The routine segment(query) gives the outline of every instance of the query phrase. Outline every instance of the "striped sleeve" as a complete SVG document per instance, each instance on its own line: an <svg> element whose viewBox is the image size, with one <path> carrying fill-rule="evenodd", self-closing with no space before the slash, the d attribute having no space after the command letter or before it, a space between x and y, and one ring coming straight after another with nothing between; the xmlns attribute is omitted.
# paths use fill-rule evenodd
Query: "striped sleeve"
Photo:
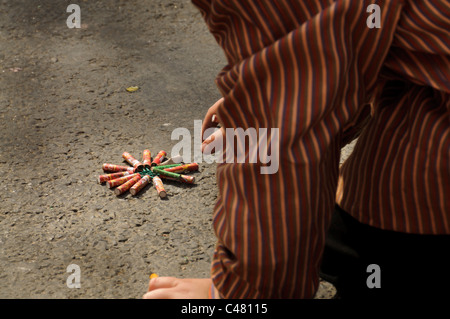
<svg viewBox="0 0 450 319"><path fill-rule="evenodd" d="M325 235L335 203L339 177L339 155L348 131L363 118L368 104L389 87L380 87L379 76L387 69L400 77L407 75L395 71L396 63L386 67L383 62L393 57L392 49L394 44L401 48L401 39L396 35L398 23L402 19L403 1L300 0L270 1L192 0L200 10L209 28L226 55L228 63L217 77L217 84L225 100L218 112L222 127L234 129L279 129L279 170L273 174L261 174L261 163L220 163L217 168L217 180L219 195L214 211L213 227L218 238L212 261L212 277L214 285L222 298L312 298L317 290L319 280L318 271L324 244ZM367 7L373 3L380 3L380 28L369 28ZM342 197L351 205L352 192L346 189ZM405 168L398 178L406 177L405 159L400 159L399 167ZM447 146L440 141L435 148L442 154ZM357 176L364 186L368 182L363 176ZM378 136L371 136L375 148ZM376 206L376 199L370 203Z"/></svg>
<svg viewBox="0 0 450 319"><path fill-rule="evenodd" d="M410 233L425 234L450 234L450 1L431 0L427 1L409 1L405 5L395 33L393 42L380 76L379 93L373 106L374 114L362 131L351 157L344 164L341 170L337 195L337 201L341 207L363 223L385 229Z"/></svg>
<svg viewBox="0 0 450 319"><path fill-rule="evenodd" d="M422 86L427 86L450 94L450 0L426 0L424 1L411 1L407 2L404 9L396 31L392 47L384 64L388 68L404 79Z"/></svg>

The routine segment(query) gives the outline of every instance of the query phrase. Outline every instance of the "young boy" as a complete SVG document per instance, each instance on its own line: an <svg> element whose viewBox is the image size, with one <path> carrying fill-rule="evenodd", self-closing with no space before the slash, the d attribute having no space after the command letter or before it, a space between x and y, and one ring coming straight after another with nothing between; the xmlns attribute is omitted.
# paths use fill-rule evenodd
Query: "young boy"
<svg viewBox="0 0 450 319"><path fill-rule="evenodd" d="M318 288L320 274L335 283L341 297L382 296L426 295L450 283L447 275L437 278L435 274L450 268L444 257L450 241L450 123L450 2L441 0L331 1L312 0L260 1L193 0L228 59L228 64L216 78L223 97L208 112L204 122L210 123L214 113L222 128L206 144L222 136L225 128L279 128L279 170L273 174L260 174L261 163L222 163L217 166L219 197L215 207L213 224L217 237L210 278L198 279L157 278L150 280L147 298L313 298ZM339 171L340 149L350 140L358 136L358 142L351 156Z"/></svg>

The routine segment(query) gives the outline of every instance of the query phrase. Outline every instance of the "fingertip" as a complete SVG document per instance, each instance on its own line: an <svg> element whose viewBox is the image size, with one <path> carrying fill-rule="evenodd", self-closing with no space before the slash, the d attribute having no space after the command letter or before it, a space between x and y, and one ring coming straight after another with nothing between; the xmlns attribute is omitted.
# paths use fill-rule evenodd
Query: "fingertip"
<svg viewBox="0 0 450 319"><path fill-rule="evenodd" d="M149 291L151 290L163 288L168 288L173 287L175 286L177 282L177 278L173 277L158 277L151 279L149 283Z"/></svg>
<svg viewBox="0 0 450 319"><path fill-rule="evenodd" d="M202 153L205 153L205 151L209 150L210 153L212 147L213 149L213 146L208 145L211 144L215 139L215 134L211 135L206 139L205 139L201 145L201 149Z"/></svg>
<svg viewBox="0 0 450 319"><path fill-rule="evenodd" d="M202 143L201 146L201 152L204 153L205 149L207 145L208 144Z"/></svg>
<svg viewBox="0 0 450 319"><path fill-rule="evenodd" d="M149 281L148 291L150 292L155 286L159 280L159 277L151 277Z"/></svg>

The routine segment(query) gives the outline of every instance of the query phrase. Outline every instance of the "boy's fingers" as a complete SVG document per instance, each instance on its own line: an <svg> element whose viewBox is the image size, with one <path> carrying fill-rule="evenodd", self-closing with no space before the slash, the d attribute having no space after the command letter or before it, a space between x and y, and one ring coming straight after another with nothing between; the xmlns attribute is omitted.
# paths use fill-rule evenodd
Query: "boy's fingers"
<svg viewBox="0 0 450 319"><path fill-rule="evenodd" d="M217 126L217 122L213 122L212 119L214 116L216 120L217 121L217 115L216 117L215 113L210 113L208 112L205 116L204 120L203 120L201 132L202 140L203 141L207 136L206 137L204 136L205 132L206 131L210 128L218 127Z"/></svg>
<svg viewBox="0 0 450 319"><path fill-rule="evenodd" d="M175 286L176 285L176 281L177 279L173 277L158 277L156 278L150 279L149 284L148 290L149 292L156 289L167 288L171 288Z"/></svg>
<svg viewBox="0 0 450 319"><path fill-rule="evenodd" d="M201 150L204 154L204 152L209 150L209 153L211 153L208 146L211 142L215 140L215 135L213 134L211 135L206 139L205 140L202 144L201 146Z"/></svg>
<svg viewBox="0 0 450 319"><path fill-rule="evenodd" d="M205 137L203 136L205 131L209 128L216 127L219 122L219 120L216 113L219 107L223 102L223 98L220 98L214 105L209 108L204 118L201 131L202 141L203 141Z"/></svg>
<svg viewBox="0 0 450 319"><path fill-rule="evenodd" d="M177 298L171 293L170 289L157 289L159 290L155 290L145 293L142 298L145 299L166 299Z"/></svg>
<svg viewBox="0 0 450 319"><path fill-rule="evenodd" d="M150 280L149 291L143 295L142 299L204 299L208 297L208 292L211 286L212 282L210 278L198 279L180 279L172 277L158 277Z"/></svg>
<svg viewBox="0 0 450 319"><path fill-rule="evenodd" d="M224 144L225 146L224 129L222 128L218 130L217 130L212 134L202 143L201 147L201 151L206 154L211 154L218 153L223 150ZM218 143L211 144L212 142L216 140L217 139L222 139L222 143ZM222 144L222 149L216 149L216 148L221 146L219 145Z"/></svg>

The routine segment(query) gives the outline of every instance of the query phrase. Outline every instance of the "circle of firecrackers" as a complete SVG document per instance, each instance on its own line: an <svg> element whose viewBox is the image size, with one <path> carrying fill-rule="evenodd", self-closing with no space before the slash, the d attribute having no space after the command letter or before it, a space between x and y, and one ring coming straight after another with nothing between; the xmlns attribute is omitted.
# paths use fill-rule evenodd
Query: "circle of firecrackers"
<svg viewBox="0 0 450 319"><path fill-rule="evenodd" d="M118 196L128 191L134 196L140 192L147 184L152 183L157 191L160 198L165 198L167 194L164 188L163 180L172 180L193 185L195 181L195 176L184 175L189 172L198 171L199 167L197 163L191 163L187 164L181 161L183 157L179 156L172 158L167 158L167 153L162 150L152 159L150 150L146 149L143 153L143 157L142 162L133 157L130 153L126 152L122 154L123 159L133 167L104 163L102 166L103 171L108 174L99 175L98 182L103 185L105 182L108 188L115 188L114 193Z"/></svg>

